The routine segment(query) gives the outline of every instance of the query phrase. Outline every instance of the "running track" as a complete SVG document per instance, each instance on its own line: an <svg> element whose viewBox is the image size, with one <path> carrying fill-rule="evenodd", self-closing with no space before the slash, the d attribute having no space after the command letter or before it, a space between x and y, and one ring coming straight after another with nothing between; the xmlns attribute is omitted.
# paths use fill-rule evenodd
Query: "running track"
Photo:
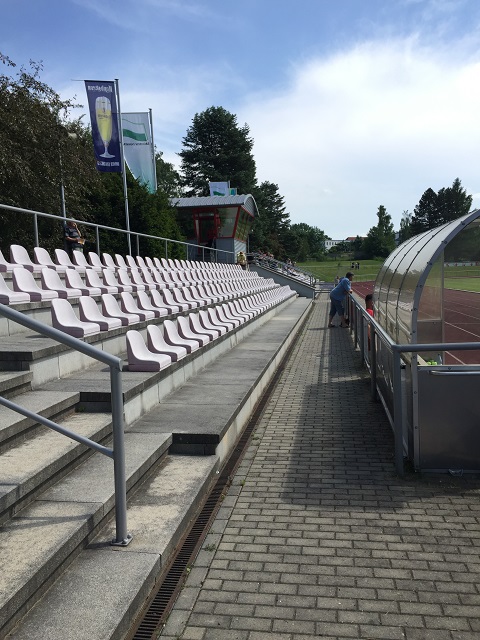
<svg viewBox="0 0 480 640"><path fill-rule="evenodd" d="M445 325L445 342L480 342L480 294L473 292L445 289L444 293ZM445 364L480 364L480 351L458 351L445 353ZM353 292L363 299L367 293L373 293L374 281L369 282L353 283Z"/></svg>

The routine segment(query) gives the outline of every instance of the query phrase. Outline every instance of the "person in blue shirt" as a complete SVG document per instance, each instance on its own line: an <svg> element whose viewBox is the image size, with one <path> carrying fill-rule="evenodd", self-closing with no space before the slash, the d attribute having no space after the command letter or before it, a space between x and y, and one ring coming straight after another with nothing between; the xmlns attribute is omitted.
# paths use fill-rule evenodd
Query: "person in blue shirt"
<svg viewBox="0 0 480 640"><path fill-rule="evenodd" d="M341 279L339 283L332 290L330 294L331 304L328 327L330 328L334 328L333 320L335 315L338 314L340 319L340 326L344 328L348 327L348 324L345 318L344 300L346 295L351 294L351 282L354 276L353 272L347 272L345 277Z"/></svg>

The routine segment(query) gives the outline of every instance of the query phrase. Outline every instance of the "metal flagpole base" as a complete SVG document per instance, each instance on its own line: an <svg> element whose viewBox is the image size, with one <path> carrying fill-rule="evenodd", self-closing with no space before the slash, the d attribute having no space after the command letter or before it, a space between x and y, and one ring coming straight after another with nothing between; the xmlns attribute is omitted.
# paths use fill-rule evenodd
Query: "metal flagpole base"
<svg viewBox="0 0 480 640"><path fill-rule="evenodd" d="M112 545L110 546L115 546L126 547L130 543L133 538L132 534L127 534L126 538L120 541L112 540L110 544Z"/></svg>

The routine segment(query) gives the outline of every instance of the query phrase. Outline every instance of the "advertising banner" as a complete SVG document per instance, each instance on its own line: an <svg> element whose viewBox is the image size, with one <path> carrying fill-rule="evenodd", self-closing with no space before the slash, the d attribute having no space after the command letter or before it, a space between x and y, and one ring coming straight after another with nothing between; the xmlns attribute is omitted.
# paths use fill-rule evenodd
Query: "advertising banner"
<svg viewBox="0 0 480 640"><path fill-rule="evenodd" d="M150 125L149 112L141 112L139 113L122 113L121 116L123 139L124 157L127 164L134 177L147 186L150 193L154 193L156 189L155 168L154 164L153 143Z"/></svg>
<svg viewBox="0 0 480 640"><path fill-rule="evenodd" d="M118 110L114 81L92 81L86 80L85 83L90 114L93 139L97 170L104 172L122 172L122 166L120 148L120 140L118 128Z"/></svg>
<svg viewBox="0 0 480 640"><path fill-rule="evenodd" d="M225 196L229 195L229 182L209 182L210 196Z"/></svg>

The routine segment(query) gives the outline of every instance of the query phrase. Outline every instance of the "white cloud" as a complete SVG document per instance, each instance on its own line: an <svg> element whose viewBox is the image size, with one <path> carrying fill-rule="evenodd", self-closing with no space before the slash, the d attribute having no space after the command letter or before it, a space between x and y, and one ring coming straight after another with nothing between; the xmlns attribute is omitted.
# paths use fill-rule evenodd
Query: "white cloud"
<svg viewBox="0 0 480 640"><path fill-rule="evenodd" d="M282 94L251 96L239 115L239 121L248 123L255 142L254 151L259 179L277 182L294 222L303 221L320 227L333 238L366 233L376 222L376 212L380 204L385 205L397 227L404 209L413 209L428 186L437 189L450 185L457 176L474 190L479 191L479 181L474 152L479 148L480 134L477 122L480 109L480 60L455 61L457 57L439 50L424 48L414 39L390 42L370 42L324 59L315 59L293 71L290 88Z"/></svg>

